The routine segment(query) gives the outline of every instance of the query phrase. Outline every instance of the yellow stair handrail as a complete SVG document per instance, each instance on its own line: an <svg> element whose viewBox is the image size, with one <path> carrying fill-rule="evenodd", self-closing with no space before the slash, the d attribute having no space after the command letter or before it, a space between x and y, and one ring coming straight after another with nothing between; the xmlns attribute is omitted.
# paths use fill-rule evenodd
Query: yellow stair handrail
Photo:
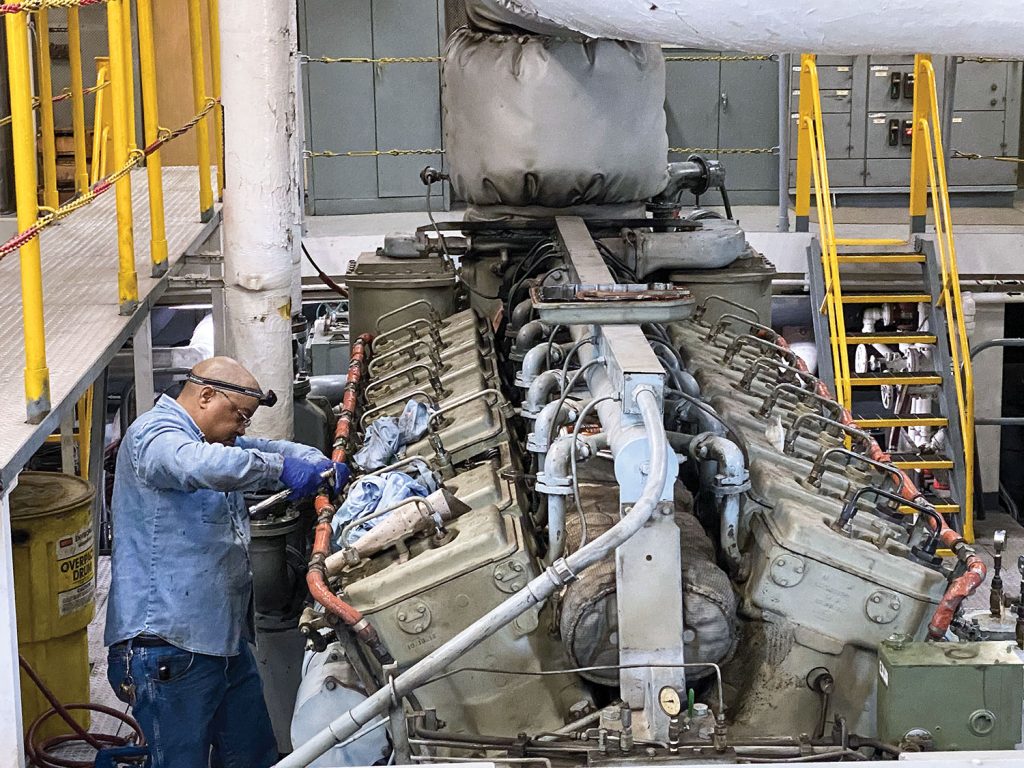
<svg viewBox="0 0 1024 768"><path fill-rule="evenodd" d="M920 204L924 194L921 190L925 167L935 218L935 239L941 270L941 292L939 302L945 311L960 425L963 438L965 483L964 497L961 502L964 513L964 537L969 543L974 541L973 523L974 519L974 385L969 343L962 310L962 302L953 231L943 143L941 133L935 72L930 56L920 54L915 57L914 106L913 126L911 215L915 213L915 203Z"/></svg>
<svg viewBox="0 0 1024 768"><path fill-rule="evenodd" d="M835 376L837 400L846 408L850 407L852 397L848 357L845 353L846 345L846 330L842 318L842 292L839 278L838 245L835 229L826 157L823 117L816 60L814 54L805 54L801 56L798 138L797 192L797 212L808 213L812 179L819 220L819 234L825 278L825 305L817 309L826 313L829 321L830 340Z"/></svg>

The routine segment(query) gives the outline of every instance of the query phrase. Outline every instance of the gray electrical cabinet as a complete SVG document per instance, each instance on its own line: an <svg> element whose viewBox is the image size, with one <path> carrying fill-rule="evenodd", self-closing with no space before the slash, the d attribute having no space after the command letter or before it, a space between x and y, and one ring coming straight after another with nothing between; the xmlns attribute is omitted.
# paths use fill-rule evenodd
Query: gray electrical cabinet
<svg viewBox="0 0 1024 768"><path fill-rule="evenodd" d="M442 148L439 62L435 61L404 63L305 63L302 76L307 150L339 152L375 150ZM444 0L299 0L299 50L312 57L424 58L439 57L444 41ZM307 210L314 214L339 214L423 210L425 190L418 173L425 165L442 166L442 155L424 155L312 158L306 161Z"/></svg>
<svg viewBox="0 0 1024 768"><path fill-rule="evenodd" d="M778 144L778 64L771 60L737 61L672 61L673 56L730 56L731 52L699 51L666 47L666 117L670 147L741 149L768 149ZM778 157L768 153L728 153L708 156L719 158L725 167L727 188L734 203L770 203L776 199L778 180ZM686 155L672 154L669 161L686 160ZM717 205L720 201L713 199L708 203Z"/></svg>
<svg viewBox="0 0 1024 768"><path fill-rule="evenodd" d="M861 56L853 57L818 57L817 63L822 100L829 174L834 193L880 192L905 192L909 189L913 95L913 56ZM957 68L952 135L943 137L947 149L985 155L1019 155L1022 63L961 61ZM950 164L948 181L953 192L1013 193L1017 186L1017 165L993 160L952 159ZM791 141L791 172L795 172L799 91L799 63L795 56L790 79ZM941 108L944 69L943 57L933 58Z"/></svg>

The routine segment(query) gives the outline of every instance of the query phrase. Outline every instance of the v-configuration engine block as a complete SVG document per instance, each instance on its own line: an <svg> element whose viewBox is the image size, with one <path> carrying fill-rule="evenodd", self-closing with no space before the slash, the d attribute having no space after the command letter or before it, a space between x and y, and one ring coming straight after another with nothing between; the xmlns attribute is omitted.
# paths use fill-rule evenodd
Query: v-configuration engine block
<svg viewBox="0 0 1024 768"><path fill-rule="evenodd" d="M781 726L789 732L820 733L826 718L843 715L852 731L869 735L875 732L874 692L879 644L894 633L924 640L929 619L945 590L946 576L932 552L915 551L907 525L911 520L883 498L863 507L845 528L835 524L859 488L876 487L895 491L899 481L891 465L881 465L864 456L865 434L841 424L841 410L814 391L814 378L794 368L792 356L753 335L750 322L727 317L714 323L689 322L670 325L672 341L679 346L707 404L713 408L748 455L750 489L744 494L738 518L719 521L723 550L744 553L732 563L734 580L741 597L741 652L725 672L735 698L733 724L744 733L764 733ZM821 675L830 677L826 698ZM860 453L845 449L848 439Z"/></svg>
<svg viewBox="0 0 1024 768"><path fill-rule="evenodd" d="M325 612L308 610L302 619L312 656L296 713L295 732L317 732L327 745L386 714L391 742L366 734L331 753L325 764L361 763L393 748L399 763L439 757L552 761L575 766L608 759L736 760L875 754L878 647L892 635L914 640L945 631L963 594L949 592L954 574L937 554L941 539L964 563L973 554L913 492L913 487L766 323L771 266L749 248L733 222L675 219L651 229L636 220L597 222L559 218L518 226L466 224L471 236L434 257L425 230L413 241L431 263L415 270L452 280L439 305L463 308L446 315L424 299L409 303L400 278L409 267L408 246L392 260L384 248L371 256L380 282L352 286L366 325L377 330L355 341L336 445L355 468L355 479L339 508L317 502L322 521L333 522L331 552L312 556L309 581L326 580ZM693 266L705 257L737 276L734 286ZM468 294L456 294L451 252L457 249Z"/></svg>

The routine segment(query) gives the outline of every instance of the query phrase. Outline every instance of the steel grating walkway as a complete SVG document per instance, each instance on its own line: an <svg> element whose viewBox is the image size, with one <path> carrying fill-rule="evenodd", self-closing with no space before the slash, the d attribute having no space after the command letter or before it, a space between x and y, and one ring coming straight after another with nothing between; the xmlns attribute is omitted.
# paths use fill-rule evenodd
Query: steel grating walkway
<svg viewBox="0 0 1024 768"><path fill-rule="evenodd" d="M139 308L129 318L118 315L116 206L114 190L41 234L41 241L47 361L50 375L51 412L40 425L25 424L24 361L19 258L14 253L0 262L0 487L5 489L50 433L57 429L64 409L72 406L142 322L169 282L167 275L159 279L150 278L149 223L146 173L144 169L132 172L134 234L139 290ZM195 167L169 167L163 169L166 228L171 276L180 257L210 235L220 217L205 225L199 221L198 173Z"/></svg>

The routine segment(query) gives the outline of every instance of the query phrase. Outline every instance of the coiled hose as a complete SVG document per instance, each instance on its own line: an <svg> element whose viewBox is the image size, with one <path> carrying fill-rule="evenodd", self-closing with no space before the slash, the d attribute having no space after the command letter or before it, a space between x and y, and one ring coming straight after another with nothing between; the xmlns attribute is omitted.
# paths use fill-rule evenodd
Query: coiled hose
<svg viewBox="0 0 1024 768"><path fill-rule="evenodd" d="M145 746L145 738L137 721L126 713L100 704L86 703L62 704L25 659L19 655L19 663L23 671L32 681L51 705L51 709L40 716L31 724L26 735L25 746L26 755L31 763L38 768L91 768L95 763L91 760L74 760L54 754L54 750L69 743L83 742L97 750L134 745ZM101 713L121 722L133 730L133 734L126 737L104 733L92 733L84 729L70 714L70 710L83 710ZM73 732L40 740L37 734L42 725L55 715L63 719Z"/></svg>

